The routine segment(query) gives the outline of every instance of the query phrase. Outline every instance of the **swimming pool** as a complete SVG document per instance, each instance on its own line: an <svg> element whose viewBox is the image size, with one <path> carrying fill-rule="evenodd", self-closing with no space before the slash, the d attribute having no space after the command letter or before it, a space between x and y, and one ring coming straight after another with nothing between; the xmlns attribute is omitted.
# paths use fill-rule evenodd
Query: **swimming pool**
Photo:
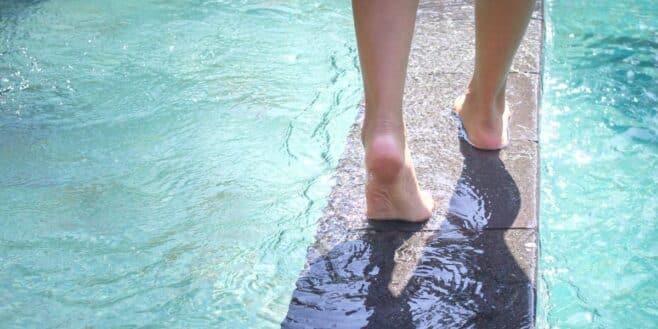
<svg viewBox="0 0 658 329"><path fill-rule="evenodd" d="M542 161L540 234L541 246L538 326L544 328L658 328L658 201L658 87L658 1L564 1L548 0L546 4L546 38L544 55L543 88L540 135Z"/></svg>
<svg viewBox="0 0 658 329"><path fill-rule="evenodd" d="M257 328L278 326L285 313L330 186L331 176L362 97L350 4L330 1L299 1L288 3L265 1L75 1L55 0L24 2L0 1L0 239L0 323L5 327L150 326Z"/></svg>
<svg viewBox="0 0 658 329"><path fill-rule="evenodd" d="M252 328L277 327L288 308L289 300L331 184L331 176L360 98L360 83L349 3L303 1L287 4L264 1L187 1L174 4L122 1L100 3L56 0L23 2L0 1L0 218L0 301L0 324L9 327L56 327L109 325ZM541 139L542 153L542 192L539 326L555 328L595 327L636 328L657 326L656 215L657 75L656 5L650 1L578 3L548 1Z"/></svg>

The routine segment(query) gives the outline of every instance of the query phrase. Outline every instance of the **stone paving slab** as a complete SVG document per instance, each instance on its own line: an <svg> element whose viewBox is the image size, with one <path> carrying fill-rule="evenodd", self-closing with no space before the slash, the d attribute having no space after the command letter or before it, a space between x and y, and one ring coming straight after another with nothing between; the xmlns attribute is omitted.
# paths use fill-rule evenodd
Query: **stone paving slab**
<svg viewBox="0 0 658 329"><path fill-rule="evenodd" d="M522 327L531 327L534 312L535 283L534 278L535 262L529 255L537 252L536 232L529 230L492 230L471 234L462 234L457 231L430 232L426 231L409 232L366 230L351 232L340 240L318 241L317 253L299 279L283 326L291 328L393 328L463 328L474 324L480 327L501 328L512 322Z"/></svg>
<svg viewBox="0 0 658 329"><path fill-rule="evenodd" d="M362 109L353 126L343 155L336 169L336 182L330 194L327 207L318 222L316 241L308 250L307 265L301 274L282 328L525 328L534 326L537 252L539 152L538 145L538 104L543 16L541 2L537 4L528 31L515 60L508 81L508 103L512 111L511 145L502 151L490 152L476 150L458 138L457 128L451 114L452 101L464 91L472 70L474 53L473 2L464 0L424 0L420 4L410 59L404 102L409 144L420 184L431 193L436 203L436 209L428 223L412 224L394 221L368 221L365 217L363 150L360 140Z"/></svg>
<svg viewBox="0 0 658 329"><path fill-rule="evenodd" d="M540 91L539 79L536 74L512 73L508 77L509 90L508 105L512 113L510 124L510 136L512 140L525 140L538 141L538 112L534 109L538 109L538 96Z"/></svg>
<svg viewBox="0 0 658 329"><path fill-rule="evenodd" d="M433 217L424 225L424 230L440 230L450 216L458 216L470 229L537 229L537 219L537 181L530 178L537 176L538 165L536 161L538 152L536 143L532 141L517 141L514 146L500 154L474 150L467 143L454 140L464 150L462 163L457 171L451 170L436 173L423 181L424 187L431 191L437 204ZM331 218L319 224L318 235L327 234L331 232L370 228L374 222L364 220L365 209L362 201L364 197L363 192L355 191L351 194L333 193L325 214ZM364 174L355 174L351 179L336 185L345 188L355 189L362 188L365 181ZM433 168L425 168L424 174Z"/></svg>
<svg viewBox="0 0 658 329"><path fill-rule="evenodd" d="M422 1L419 7L418 20L416 26L410 61L417 64L409 66L409 75L414 76L418 73L463 73L470 76L473 68L472 61L474 57L474 40L475 24L473 18L473 3L469 1ZM542 39L525 38L518 50L510 72L539 73ZM543 20L541 5L541 1L538 1L527 31L527 35L541 35Z"/></svg>

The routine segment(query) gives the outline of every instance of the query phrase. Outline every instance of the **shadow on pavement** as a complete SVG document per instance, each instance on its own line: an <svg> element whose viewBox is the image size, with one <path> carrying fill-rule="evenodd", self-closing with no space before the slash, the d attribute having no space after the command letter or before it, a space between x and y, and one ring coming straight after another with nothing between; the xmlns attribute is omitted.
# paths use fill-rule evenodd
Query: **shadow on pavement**
<svg viewBox="0 0 658 329"><path fill-rule="evenodd" d="M488 226L509 227L517 216L521 201L518 188L496 152L479 151L460 140L460 151L465 156L461 174L451 196L449 210L439 230L424 230L424 225L395 222L370 222L367 229L353 231L331 243L322 243L323 236L309 250L309 263L297 282L282 328L521 328L533 326L535 288L529 278L522 254L528 254L522 249L536 246L534 233L527 230L487 229Z"/></svg>

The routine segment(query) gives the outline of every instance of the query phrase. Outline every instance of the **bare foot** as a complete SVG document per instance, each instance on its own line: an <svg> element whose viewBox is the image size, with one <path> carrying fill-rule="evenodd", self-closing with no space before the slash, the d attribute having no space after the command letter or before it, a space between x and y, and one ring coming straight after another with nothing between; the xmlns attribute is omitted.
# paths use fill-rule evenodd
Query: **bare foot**
<svg viewBox="0 0 658 329"><path fill-rule="evenodd" d="M476 148L486 150L497 150L505 147L509 142L508 127L510 111L504 101L500 102L496 105L485 106L478 103L474 97L468 93L457 98L454 103L454 110L461 119L467 134L469 142Z"/></svg>
<svg viewBox="0 0 658 329"><path fill-rule="evenodd" d="M419 189L409 151L394 134L380 134L370 139L366 144L366 167L368 174L368 180L366 186L367 218L381 220L403 220L413 222L422 222L428 220L431 216L434 203L430 195Z"/></svg>

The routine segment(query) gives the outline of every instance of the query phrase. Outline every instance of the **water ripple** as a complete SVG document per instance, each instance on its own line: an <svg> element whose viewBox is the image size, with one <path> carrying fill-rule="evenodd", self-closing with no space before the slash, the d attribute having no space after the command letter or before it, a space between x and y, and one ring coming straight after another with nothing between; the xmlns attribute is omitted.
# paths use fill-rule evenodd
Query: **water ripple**
<svg viewBox="0 0 658 329"><path fill-rule="evenodd" d="M329 188L333 170L347 134L361 96L350 4L313 1L285 4L262 1L186 1L175 3L114 2L83 4L54 1L2 1L0 17L0 217L0 280L8 283L0 288L0 294L7 302L0 306L0 318L7 327L84 326L147 326L255 328L270 327L282 320Z"/></svg>

